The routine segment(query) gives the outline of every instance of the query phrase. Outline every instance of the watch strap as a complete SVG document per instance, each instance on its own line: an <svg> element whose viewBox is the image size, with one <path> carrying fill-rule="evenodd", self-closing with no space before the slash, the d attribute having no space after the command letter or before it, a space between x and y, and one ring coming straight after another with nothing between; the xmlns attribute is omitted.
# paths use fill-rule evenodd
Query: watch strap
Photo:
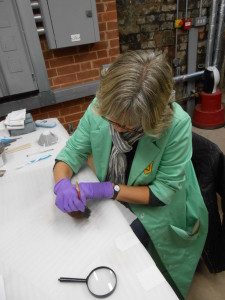
<svg viewBox="0 0 225 300"><path fill-rule="evenodd" d="M120 188L118 184L114 184L114 193L112 199L115 200L120 190ZM119 190L116 189L117 187L118 189Z"/></svg>

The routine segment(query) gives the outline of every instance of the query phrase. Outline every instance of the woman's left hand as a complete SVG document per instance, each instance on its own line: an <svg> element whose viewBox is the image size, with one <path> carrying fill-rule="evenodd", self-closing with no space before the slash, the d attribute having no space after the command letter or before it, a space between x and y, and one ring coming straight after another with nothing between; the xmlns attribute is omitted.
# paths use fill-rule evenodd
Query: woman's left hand
<svg viewBox="0 0 225 300"><path fill-rule="evenodd" d="M96 199L107 198L111 199L112 198L114 194L114 190L113 186L111 182L93 182L95 183L89 182L82 182L78 184L81 191L82 191L86 198L87 199Z"/></svg>

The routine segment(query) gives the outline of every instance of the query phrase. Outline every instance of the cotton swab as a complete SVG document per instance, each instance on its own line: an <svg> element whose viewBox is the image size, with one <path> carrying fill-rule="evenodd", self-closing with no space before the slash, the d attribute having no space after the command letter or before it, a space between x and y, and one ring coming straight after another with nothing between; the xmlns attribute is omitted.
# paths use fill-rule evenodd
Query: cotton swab
<svg viewBox="0 0 225 300"><path fill-rule="evenodd" d="M31 156L38 154L43 153L50 151L53 151L55 149L51 148L53 149L50 149L46 150L48 149L41 151L39 151L25 155L28 157Z"/></svg>

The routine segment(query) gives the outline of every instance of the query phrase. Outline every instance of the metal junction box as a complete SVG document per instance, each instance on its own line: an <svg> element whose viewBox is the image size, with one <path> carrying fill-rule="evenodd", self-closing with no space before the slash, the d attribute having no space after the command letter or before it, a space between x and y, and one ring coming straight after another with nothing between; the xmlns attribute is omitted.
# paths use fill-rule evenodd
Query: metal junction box
<svg viewBox="0 0 225 300"><path fill-rule="evenodd" d="M14 0L0 0L0 98L14 95L22 93L32 92L38 90L37 84L35 79L33 66L28 48L23 32L22 24L17 10L17 6Z"/></svg>
<svg viewBox="0 0 225 300"><path fill-rule="evenodd" d="M100 40L98 22L97 15L96 4L95 0L39 0L40 8L44 26L48 47L51 49L67 47L85 44L94 43Z"/></svg>

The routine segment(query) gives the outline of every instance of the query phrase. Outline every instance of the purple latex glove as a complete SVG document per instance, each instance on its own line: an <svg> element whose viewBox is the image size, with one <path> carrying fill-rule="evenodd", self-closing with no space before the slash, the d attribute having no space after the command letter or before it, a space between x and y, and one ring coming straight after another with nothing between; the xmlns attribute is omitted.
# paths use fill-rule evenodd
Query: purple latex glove
<svg viewBox="0 0 225 300"><path fill-rule="evenodd" d="M72 184L68 178L63 178L55 184L54 191L56 198L55 204L61 211L65 212L80 211L84 212L86 203L86 198L84 195L82 191L80 191L80 199L79 199L77 191L75 185Z"/></svg>
<svg viewBox="0 0 225 300"><path fill-rule="evenodd" d="M111 182L93 182L95 183L87 182L81 182L83 183L79 183L80 192L81 191L82 191L87 199L95 199L108 198L112 198L114 194L114 189Z"/></svg>

